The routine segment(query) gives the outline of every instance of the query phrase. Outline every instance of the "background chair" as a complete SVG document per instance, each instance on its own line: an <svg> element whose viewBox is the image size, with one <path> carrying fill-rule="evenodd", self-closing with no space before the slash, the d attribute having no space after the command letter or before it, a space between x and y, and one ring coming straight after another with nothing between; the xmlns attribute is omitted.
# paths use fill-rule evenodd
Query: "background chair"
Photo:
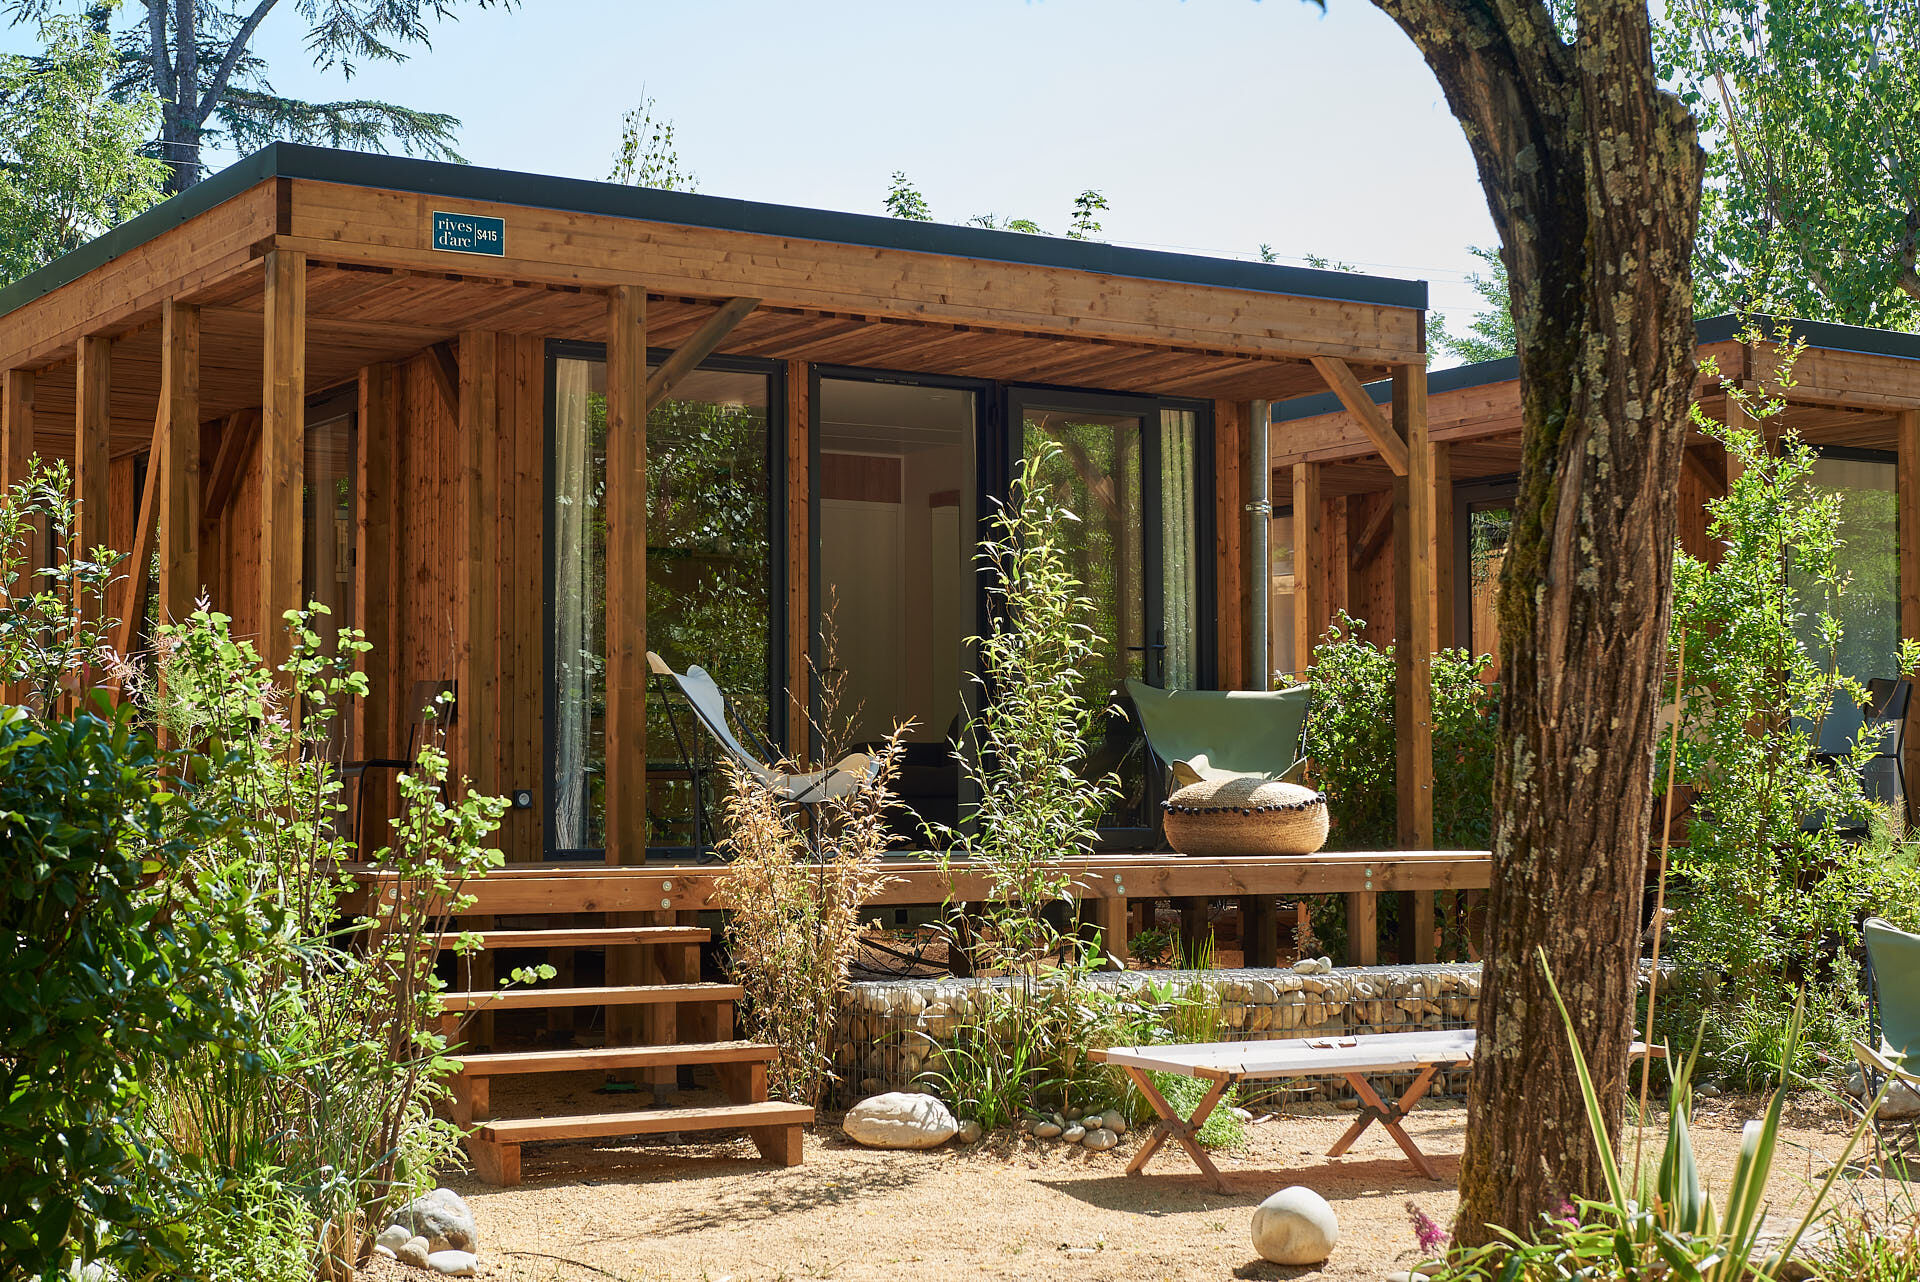
<svg viewBox="0 0 1920 1282"><path fill-rule="evenodd" d="M1870 918L1862 925L1867 957L1866 986L1869 1005L1869 1042L1854 1042L1855 1053L1863 1067L1867 1085L1866 1099L1870 1101L1889 1078L1920 1091L1920 936L1900 930L1881 918ZM1883 1143L1891 1144L1888 1126L1876 1115L1875 1128ZM1910 1145L1916 1136L1916 1121L1906 1122L1904 1140Z"/></svg>

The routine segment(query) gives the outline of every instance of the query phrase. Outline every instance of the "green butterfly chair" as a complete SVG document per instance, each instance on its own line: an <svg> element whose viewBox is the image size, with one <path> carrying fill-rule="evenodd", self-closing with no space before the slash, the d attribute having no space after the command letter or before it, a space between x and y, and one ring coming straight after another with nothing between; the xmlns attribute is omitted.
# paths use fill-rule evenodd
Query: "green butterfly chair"
<svg viewBox="0 0 1920 1282"><path fill-rule="evenodd" d="M1150 748L1177 787L1223 773L1280 779L1295 771L1303 759L1301 750L1311 688L1303 684L1272 692L1168 691L1129 679L1125 684Z"/></svg>
<svg viewBox="0 0 1920 1282"><path fill-rule="evenodd" d="M1870 1100L1889 1077L1920 1092L1920 936L1899 930L1883 919L1869 918L1863 927L1868 959L1867 980L1871 1020L1870 1043L1854 1042L1854 1052L1865 1068ZM1875 1120L1883 1142L1888 1140L1887 1128ZM1911 1143L1916 1132L1910 1123L1904 1138Z"/></svg>

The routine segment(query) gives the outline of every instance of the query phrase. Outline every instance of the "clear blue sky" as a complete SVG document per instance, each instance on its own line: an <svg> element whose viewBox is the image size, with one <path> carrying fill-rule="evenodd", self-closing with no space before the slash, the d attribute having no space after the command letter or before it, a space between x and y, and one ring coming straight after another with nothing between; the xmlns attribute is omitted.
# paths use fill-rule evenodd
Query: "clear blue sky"
<svg viewBox="0 0 1920 1282"><path fill-rule="evenodd" d="M1495 243L1471 158L1436 83L1407 38L1366 0L1330 0L1326 14L1300 0L528 0L516 12L470 12L433 30L434 49L401 66L367 66L350 82L311 71L295 0L282 0L258 40L281 92L317 97L379 96L460 116L462 154L481 165L604 178L625 110L647 93L678 126L680 155L706 193L877 213L893 169L907 171L943 220L990 211L1060 228L1075 193L1094 186L1111 200L1103 237L1119 243L1249 257L1266 241L1285 262L1318 253L1374 272L1429 279L1435 307L1462 324L1474 309L1467 245Z"/></svg>

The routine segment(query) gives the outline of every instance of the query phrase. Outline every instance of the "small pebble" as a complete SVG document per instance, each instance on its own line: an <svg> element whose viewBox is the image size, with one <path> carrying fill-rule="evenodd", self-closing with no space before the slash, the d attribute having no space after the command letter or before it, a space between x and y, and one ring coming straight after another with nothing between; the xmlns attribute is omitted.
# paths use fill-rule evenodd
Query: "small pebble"
<svg viewBox="0 0 1920 1282"><path fill-rule="evenodd" d="M395 1257L400 1263L419 1268L427 1267L430 1253L428 1240L422 1236L414 1236L395 1250Z"/></svg>
<svg viewBox="0 0 1920 1282"><path fill-rule="evenodd" d="M1033 1127L1032 1133L1039 1139L1051 1139L1061 1135L1064 1128L1050 1121L1041 1123Z"/></svg>
<svg viewBox="0 0 1920 1282"><path fill-rule="evenodd" d="M975 1119L966 1119L960 1123L957 1135L960 1142L964 1144L971 1144L976 1143L981 1139L983 1132L982 1125Z"/></svg>
<svg viewBox="0 0 1920 1282"><path fill-rule="evenodd" d="M1087 1134L1086 1128L1076 1124L1065 1129L1060 1137L1065 1143L1076 1144L1081 1142Z"/></svg>
<svg viewBox="0 0 1920 1282"><path fill-rule="evenodd" d="M1128 1128L1127 1122L1123 1114L1118 1109L1110 1109L1101 1115L1100 1121L1103 1128L1112 1132L1117 1136L1125 1134Z"/></svg>
<svg viewBox="0 0 1920 1282"><path fill-rule="evenodd" d="M469 1277L477 1275L477 1258L473 1253L459 1250L445 1250L430 1254L426 1265L435 1272L448 1276Z"/></svg>
<svg viewBox="0 0 1920 1282"><path fill-rule="evenodd" d="M1111 1130L1101 1127L1088 1132L1082 1141L1083 1147L1095 1151L1106 1151L1116 1146L1118 1142L1118 1136Z"/></svg>

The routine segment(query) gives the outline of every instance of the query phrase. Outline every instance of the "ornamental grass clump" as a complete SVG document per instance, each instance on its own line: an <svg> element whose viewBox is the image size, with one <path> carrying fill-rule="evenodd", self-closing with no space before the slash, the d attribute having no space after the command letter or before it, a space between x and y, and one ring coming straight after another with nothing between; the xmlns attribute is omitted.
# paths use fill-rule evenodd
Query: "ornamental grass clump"
<svg viewBox="0 0 1920 1282"><path fill-rule="evenodd" d="M840 1006L850 984L851 966L871 925L861 921L861 908L887 884L879 862L892 843L893 786L904 727L897 727L873 755L876 767L848 792L808 808L785 802L746 770L731 768L722 845L731 857L730 873L720 892L734 977L748 995L742 1015L748 1034L777 1048L768 1070L771 1094L817 1107L835 1078L832 1068ZM817 672L823 702L816 738L831 745L842 736L843 669L831 660L834 644L830 622L826 630L827 660ZM777 768L801 770L784 762Z"/></svg>

